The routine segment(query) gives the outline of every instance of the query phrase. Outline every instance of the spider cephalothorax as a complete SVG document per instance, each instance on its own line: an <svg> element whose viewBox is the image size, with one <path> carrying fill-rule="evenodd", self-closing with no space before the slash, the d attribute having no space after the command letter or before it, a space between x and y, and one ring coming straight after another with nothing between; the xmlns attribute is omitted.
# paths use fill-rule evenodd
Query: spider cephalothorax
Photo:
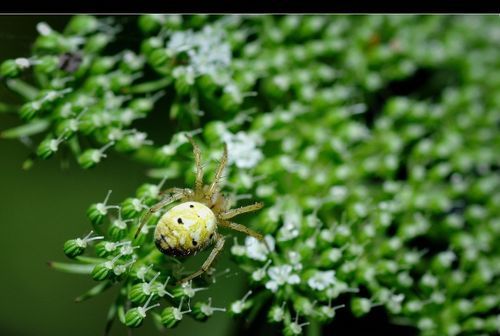
<svg viewBox="0 0 500 336"><path fill-rule="evenodd" d="M262 235L240 224L231 222L230 219L240 214L257 210L263 207L262 203L256 203L238 208L230 209L226 200L220 192L220 182L227 160L227 147L224 143L224 152L219 165L216 170L212 184L203 185L203 171L201 163L201 153L199 148L192 138L188 137L193 147L196 169L196 177L194 190L186 188L170 188L161 193L166 196L148 211L142 221L136 233L136 237L143 226L154 212L176 201L181 201L181 203L171 208L161 217L156 226L154 237L157 248L164 254L176 256L187 256L195 253L214 243L216 244L210 255L198 271L180 281L186 282L206 272L217 255L222 250L224 243L224 237L217 230L219 226L233 229L262 240Z"/></svg>

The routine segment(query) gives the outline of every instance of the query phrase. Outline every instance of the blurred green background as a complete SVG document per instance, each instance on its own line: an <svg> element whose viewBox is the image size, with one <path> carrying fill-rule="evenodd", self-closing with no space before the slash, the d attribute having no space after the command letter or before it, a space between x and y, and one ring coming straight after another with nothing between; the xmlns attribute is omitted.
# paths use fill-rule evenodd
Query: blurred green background
<svg viewBox="0 0 500 336"><path fill-rule="evenodd" d="M145 173L146 167L122 157L112 155L95 169L84 171L71 161L68 169L61 168L61 160L37 161L30 171L22 171L22 164L31 152L27 146L16 140L0 140L0 221L3 231L0 236L1 293L0 316L0 336L47 335L99 335L103 333L108 306L117 294L113 290L92 300L77 304L72 300L95 284L89 278L63 273L50 269L47 265L48 260L67 261L62 250L62 243L78 234L85 235L91 229L84 212L91 203L102 200L108 190L113 189L112 200L122 200L131 195L140 184L146 182ZM36 24L43 20L56 29L63 28L69 17L65 16L1 16L0 21L0 60L28 56L31 45L36 35ZM224 306L242 296L245 291L243 278L235 274L237 267L228 260L229 254L227 248L218 263L219 270L231 267L231 277L221 277L208 291L200 293L200 298L212 296L216 306ZM217 313L204 324L192 320L181 323L178 328L168 331L168 335L226 335L234 333L237 323L225 314ZM16 115L0 115L0 132L20 123ZM145 327L135 331L132 335L154 335L158 333L149 319ZM7 93L4 87L0 87L0 102L15 102L17 97ZM188 266L193 270L203 262L203 254L190 259ZM126 329L118 322L113 327L111 335L127 335ZM165 113L165 123L169 123L167 117ZM159 128L168 126L159 124Z"/></svg>

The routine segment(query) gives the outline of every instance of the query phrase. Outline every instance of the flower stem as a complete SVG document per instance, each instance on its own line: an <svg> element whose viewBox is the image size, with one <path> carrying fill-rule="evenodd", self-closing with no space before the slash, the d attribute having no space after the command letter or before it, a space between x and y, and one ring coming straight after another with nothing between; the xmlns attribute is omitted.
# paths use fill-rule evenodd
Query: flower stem
<svg viewBox="0 0 500 336"><path fill-rule="evenodd" d="M172 78L168 77L163 78L158 80L142 83L131 87L128 91L128 93L138 94L141 93L147 93L157 91L166 87L172 82Z"/></svg>

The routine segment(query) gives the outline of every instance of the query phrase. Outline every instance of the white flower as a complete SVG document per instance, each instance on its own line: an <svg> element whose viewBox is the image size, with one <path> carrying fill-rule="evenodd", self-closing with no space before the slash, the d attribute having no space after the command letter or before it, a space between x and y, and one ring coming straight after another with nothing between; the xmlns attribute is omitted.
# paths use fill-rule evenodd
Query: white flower
<svg viewBox="0 0 500 336"><path fill-rule="evenodd" d="M335 271L317 271L310 279L309 277L308 284L310 288L317 290L323 290L332 285L335 283Z"/></svg>
<svg viewBox="0 0 500 336"><path fill-rule="evenodd" d="M300 226L301 216L300 212L286 212L283 214L283 218L284 224L280 229L278 233L278 241L287 241L296 238L300 234L299 230Z"/></svg>
<svg viewBox="0 0 500 336"><path fill-rule="evenodd" d="M231 48L225 38L225 31L217 27L205 26L203 30L196 32L189 30L176 32L172 34L166 48L174 54L186 52L189 57L189 63L197 77L204 74L211 74L215 79L225 78L229 80L230 76L220 76L221 73L227 72L230 67L231 61Z"/></svg>
<svg viewBox="0 0 500 336"><path fill-rule="evenodd" d="M279 287L285 284L297 284L301 281L298 275L291 272L293 269L291 265L283 265L281 266L276 266L270 267L268 271L268 275L270 279L265 285L265 287L273 292L277 291Z"/></svg>
<svg viewBox="0 0 500 336"><path fill-rule="evenodd" d="M226 131L222 136L222 140L227 144L229 156L228 159L229 164L234 164L239 168L253 168L262 160L263 154L258 147L262 144L262 139L255 134L251 134L241 131L235 134Z"/></svg>
<svg viewBox="0 0 500 336"><path fill-rule="evenodd" d="M300 264L301 258L301 257L299 253L295 251L289 251L288 254L288 259L291 264L292 265L294 270L298 271L302 270L303 266L301 262Z"/></svg>
<svg viewBox="0 0 500 336"><path fill-rule="evenodd" d="M267 256L269 252L267 248L265 243L258 240L258 239L248 236L250 237L246 237L245 242L246 255L251 259L261 261L267 260ZM272 236L268 235L264 238L271 252L274 251L275 242Z"/></svg>

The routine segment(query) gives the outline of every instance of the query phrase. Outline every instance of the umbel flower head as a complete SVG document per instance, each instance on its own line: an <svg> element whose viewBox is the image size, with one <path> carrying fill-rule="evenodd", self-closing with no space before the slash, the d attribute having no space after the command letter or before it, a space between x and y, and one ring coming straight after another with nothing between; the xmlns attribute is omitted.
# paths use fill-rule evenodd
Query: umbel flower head
<svg viewBox="0 0 500 336"><path fill-rule="evenodd" d="M158 192L168 180L178 179L190 186L196 177L186 159L189 149L185 135L198 135L206 158L220 158L222 143L227 142L230 154L224 188L229 203L255 196L266 204L265 210L248 219L249 226L265 235L265 242L235 237L230 254L248 278L249 288L225 308L233 316L265 316L287 335L297 335L335 320L338 309L357 318L383 309L391 319L402 321L426 335L494 334L499 332L498 301L500 216L499 139L498 23L496 17L382 16L179 16L147 15L138 17L136 27L142 35L141 41L131 41L122 34L135 29L117 19L75 15L61 33L41 22L31 54L0 62L1 83L21 97L20 106L0 103L0 113L17 113L21 125L1 132L1 138L18 138L34 152L22 167L28 168L38 159L73 157L84 170L97 166L115 151L153 167L148 175L164 182L145 184L119 203L106 196L90 206L87 213L93 234L69 240L63 248L71 263L51 263L51 267L92 277L97 284L77 300L82 301L117 285L119 296L109 311L124 324L134 328L149 318L170 329L189 316L209 320L215 310L208 298L198 299L200 291L210 291L210 274L182 287L173 281L185 274L182 261L163 257L149 238L162 211L148 220L137 240L132 239L144 211L160 200ZM154 116L171 119L159 138L141 128ZM264 314L253 314L253 309L268 309Z"/></svg>

